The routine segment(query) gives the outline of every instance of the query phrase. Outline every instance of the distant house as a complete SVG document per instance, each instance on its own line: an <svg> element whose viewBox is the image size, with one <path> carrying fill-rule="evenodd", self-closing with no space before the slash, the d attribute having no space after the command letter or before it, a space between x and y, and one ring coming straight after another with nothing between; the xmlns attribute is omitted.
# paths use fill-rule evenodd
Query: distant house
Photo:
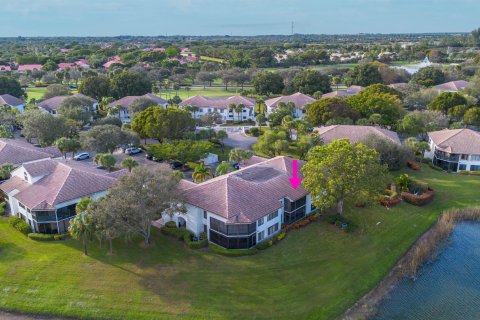
<svg viewBox="0 0 480 320"><path fill-rule="evenodd" d="M89 105L83 106L92 112L94 112L97 110L99 102L98 101L94 99L79 93L71 96L58 96L47 99L38 103L37 106L38 107L43 110L53 115L57 115L58 110L63 101L67 98L71 97L75 97L84 98L89 101Z"/></svg>
<svg viewBox="0 0 480 320"><path fill-rule="evenodd" d="M59 63L58 66L59 69L62 70L75 68L77 65L75 63L65 62L63 63Z"/></svg>
<svg viewBox="0 0 480 320"><path fill-rule="evenodd" d="M58 158L62 157L62 153L55 147L40 148L33 145L22 140L0 138L0 165L9 164L16 166L20 165L23 163L32 161L37 160L51 158Z"/></svg>
<svg viewBox="0 0 480 320"><path fill-rule="evenodd" d="M42 66L41 64L27 64L25 65L19 65L17 70L20 72L23 72L37 70L41 70Z"/></svg>
<svg viewBox="0 0 480 320"><path fill-rule="evenodd" d="M24 100L13 96L9 94L2 94L4 95L0 95L0 106L5 105L9 106L12 108L16 109L20 112L23 112L25 107L26 103Z"/></svg>
<svg viewBox="0 0 480 320"><path fill-rule="evenodd" d="M458 92L463 90L467 87L469 86L469 82L462 80L456 80L458 81L453 81L437 85L433 87L435 89L440 92Z"/></svg>
<svg viewBox="0 0 480 320"><path fill-rule="evenodd" d="M449 170L456 172L464 170L469 171L480 171L480 133L469 129L445 129L440 131L428 132L430 150L425 153L425 158L432 159L432 163L439 166L445 170Z"/></svg>
<svg viewBox="0 0 480 320"><path fill-rule="evenodd" d="M172 220L180 227L184 227L199 236L202 231L206 233L209 241L227 249L247 249L253 247L258 243L273 237L281 231L282 224L292 224L310 214L314 209L311 203L311 197L301 184L295 190L291 185L289 180L292 176L293 168L293 159L285 156L281 156L271 159L264 159L244 168L209 180L199 184L184 180L179 183L184 192L187 210L187 214L167 215L158 222L162 224ZM303 166L304 161L298 161L298 167Z"/></svg>
<svg viewBox="0 0 480 320"><path fill-rule="evenodd" d="M3 72L7 72L12 70L10 66L6 65L0 65L0 73Z"/></svg>
<svg viewBox="0 0 480 320"><path fill-rule="evenodd" d="M218 97L194 96L183 101L179 105L182 107L190 106L199 108L197 109L199 110L191 113L196 119L206 114L215 112L221 115L223 121L237 121L254 120L255 116L254 111L256 100L242 96ZM244 107L240 113L238 113L234 110L230 110L230 105L240 105L241 103Z"/></svg>
<svg viewBox="0 0 480 320"><path fill-rule="evenodd" d="M351 93L346 91L334 91L322 95L322 99L328 98L339 97L348 97L354 94Z"/></svg>
<svg viewBox="0 0 480 320"><path fill-rule="evenodd" d="M273 113L280 103L293 103L295 106L295 111L294 118L300 118L304 116L305 110L304 106L317 100L307 95L298 92L288 96L282 96L275 98L269 99L264 102L267 108L267 114Z"/></svg>
<svg viewBox="0 0 480 320"><path fill-rule="evenodd" d="M127 123L131 122L131 118L128 109L130 105L140 98L147 98L151 99L157 103L157 105L161 106L165 108L168 106L168 102L156 95L151 93L149 93L142 96L127 96L115 101L111 102L107 107L114 107L121 106L121 108L118 115L122 123Z"/></svg>
<svg viewBox="0 0 480 320"><path fill-rule="evenodd" d="M87 60L85 59L80 59L76 61L75 64L76 65L79 67L84 68L90 68L90 65L89 65Z"/></svg>
<svg viewBox="0 0 480 320"><path fill-rule="evenodd" d="M118 64L123 65L123 63L120 58L119 56L114 56L114 57L105 63L103 65L104 68L107 69L114 65L114 64Z"/></svg>
<svg viewBox="0 0 480 320"><path fill-rule="evenodd" d="M80 200L85 197L97 199L105 195L108 189L116 182L118 177L126 173L125 170L109 173L75 161L45 159L25 163L13 171L9 180L0 185L0 190L5 193L7 204L10 210L10 214L24 219L31 227L34 232L45 233L64 233L68 230L69 222L76 214L75 207Z"/></svg>
<svg viewBox="0 0 480 320"><path fill-rule="evenodd" d="M346 91L349 93L354 94L356 94L365 89L366 88L362 86L352 85L353 86L349 86Z"/></svg>
<svg viewBox="0 0 480 320"><path fill-rule="evenodd" d="M400 140L397 133L389 130L374 126L343 125L333 125L329 126L321 127L313 129L319 134L325 144L328 144L335 140L346 138L350 140L351 143L355 143L363 141L370 135L374 135L383 138L387 139L395 143L400 144Z"/></svg>

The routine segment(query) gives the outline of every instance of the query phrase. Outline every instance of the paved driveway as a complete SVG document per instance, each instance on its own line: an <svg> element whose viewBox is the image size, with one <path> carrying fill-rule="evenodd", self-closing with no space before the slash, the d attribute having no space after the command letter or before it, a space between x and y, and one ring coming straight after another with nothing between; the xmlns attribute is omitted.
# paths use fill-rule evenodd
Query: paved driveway
<svg viewBox="0 0 480 320"><path fill-rule="evenodd" d="M259 138L246 136L243 132L229 132L228 134L228 138L224 140L225 145L236 148L242 148L247 150L251 149L251 145L256 143L258 139Z"/></svg>

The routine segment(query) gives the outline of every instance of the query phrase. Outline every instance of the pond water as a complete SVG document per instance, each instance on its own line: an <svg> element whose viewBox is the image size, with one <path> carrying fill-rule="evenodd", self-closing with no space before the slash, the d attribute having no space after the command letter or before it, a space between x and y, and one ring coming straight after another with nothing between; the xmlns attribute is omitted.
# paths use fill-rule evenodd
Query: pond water
<svg viewBox="0 0 480 320"><path fill-rule="evenodd" d="M398 319L407 320L426 320L430 319L441 320L451 320L455 319L468 320L480 320L480 223L463 222L456 226L451 236L434 261L424 266L420 271L416 280L404 279L397 285L379 307L377 315L372 319L379 320L394 320Z"/></svg>

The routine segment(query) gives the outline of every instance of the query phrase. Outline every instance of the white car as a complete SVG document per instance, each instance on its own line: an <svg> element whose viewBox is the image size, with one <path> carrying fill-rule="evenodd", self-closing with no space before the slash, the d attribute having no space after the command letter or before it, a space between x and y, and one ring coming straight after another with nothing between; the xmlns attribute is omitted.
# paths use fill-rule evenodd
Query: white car
<svg viewBox="0 0 480 320"><path fill-rule="evenodd" d="M83 152L85 153L81 153L75 156L73 159L77 161L85 160L90 158L90 157L89 153Z"/></svg>
<svg viewBox="0 0 480 320"><path fill-rule="evenodd" d="M142 152L143 152L143 150L139 148L133 147L131 148L127 148L125 152L129 155L133 155L138 154Z"/></svg>

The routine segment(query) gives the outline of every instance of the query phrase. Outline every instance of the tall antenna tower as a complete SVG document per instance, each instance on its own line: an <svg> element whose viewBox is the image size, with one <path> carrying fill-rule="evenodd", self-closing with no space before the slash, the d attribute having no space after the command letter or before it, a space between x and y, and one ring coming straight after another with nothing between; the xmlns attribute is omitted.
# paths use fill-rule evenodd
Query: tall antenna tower
<svg viewBox="0 0 480 320"><path fill-rule="evenodd" d="M291 35L295 34L294 33L294 21L292 21L291 24Z"/></svg>

